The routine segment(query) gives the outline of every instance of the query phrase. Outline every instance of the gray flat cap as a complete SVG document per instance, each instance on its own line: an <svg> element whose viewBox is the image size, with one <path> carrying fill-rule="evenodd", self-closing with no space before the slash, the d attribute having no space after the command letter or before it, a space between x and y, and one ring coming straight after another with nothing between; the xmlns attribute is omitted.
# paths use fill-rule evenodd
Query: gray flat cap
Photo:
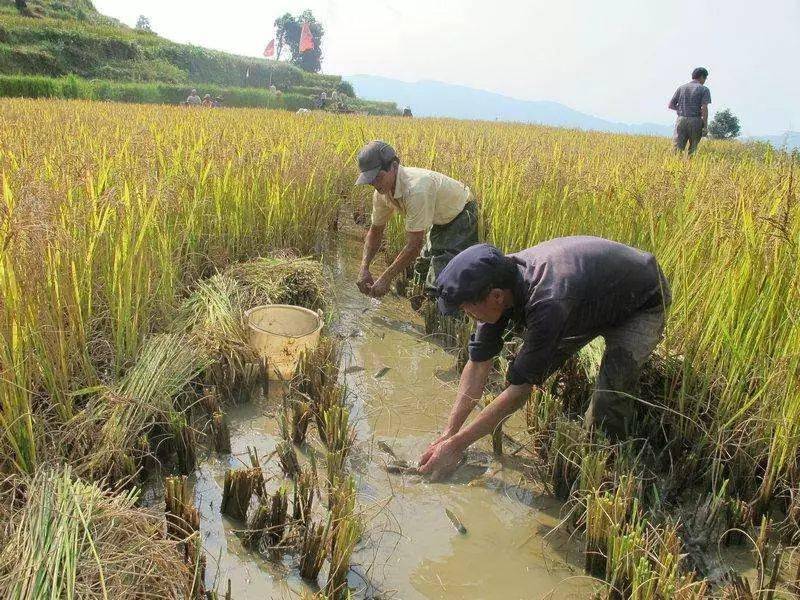
<svg viewBox="0 0 800 600"><path fill-rule="evenodd" d="M371 184L381 170L388 170L391 162L398 157L395 151L388 143L378 140L370 142L363 147L358 155L358 162L360 173L355 185L366 184Z"/></svg>

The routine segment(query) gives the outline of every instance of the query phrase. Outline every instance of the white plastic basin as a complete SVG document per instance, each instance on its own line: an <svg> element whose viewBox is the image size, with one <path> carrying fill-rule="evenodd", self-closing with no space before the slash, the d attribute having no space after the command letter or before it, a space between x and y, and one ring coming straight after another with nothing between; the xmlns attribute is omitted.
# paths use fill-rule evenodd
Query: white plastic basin
<svg viewBox="0 0 800 600"><path fill-rule="evenodd" d="M255 307L245 312L245 316L250 332L250 344L259 356L266 359L270 380L290 380L293 376L302 353L306 351L312 351L316 348L323 324L321 318L316 312L300 306L275 304Z"/></svg>

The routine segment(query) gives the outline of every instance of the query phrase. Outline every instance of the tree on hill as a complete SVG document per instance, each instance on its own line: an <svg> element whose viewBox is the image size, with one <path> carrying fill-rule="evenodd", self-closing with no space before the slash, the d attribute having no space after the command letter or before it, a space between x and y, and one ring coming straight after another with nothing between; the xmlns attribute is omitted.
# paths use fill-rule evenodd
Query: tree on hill
<svg viewBox="0 0 800 600"><path fill-rule="evenodd" d="M296 16L286 13L274 21L276 29L276 56L279 60L284 47L288 47L291 55L290 62L308 72L318 73L321 69L322 51L321 47L324 34L324 29L321 23L317 22L311 10L307 10ZM299 52L299 45L303 22L308 22L314 41L314 48L305 52Z"/></svg>
<svg viewBox="0 0 800 600"><path fill-rule="evenodd" d="M143 31L152 32L152 28L151 26L150 19L144 15L140 15L137 20L135 28Z"/></svg>
<svg viewBox="0 0 800 600"><path fill-rule="evenodd" d="M737 137L740 133L740 123L738 118L729 109L725 109L716 113L715 117L709 125L708 129L710 137L717 139L732 139Z"/></svg>

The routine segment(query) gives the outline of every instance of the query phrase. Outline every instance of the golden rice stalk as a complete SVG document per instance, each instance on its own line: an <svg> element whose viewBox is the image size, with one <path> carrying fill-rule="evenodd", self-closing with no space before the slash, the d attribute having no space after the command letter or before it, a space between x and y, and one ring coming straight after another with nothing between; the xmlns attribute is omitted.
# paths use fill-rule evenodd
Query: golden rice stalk
<svg viewBox="0 0 800 600"><path fill-rule="evenodd" d="M336 438L340 432L332 432L330 434L327 430L327 420L326 416L331 409L340 408L344 405L346 394L345 387L338 384L331 384L324 387L312 405L313 409L319 437L327 447L329 438Z"/></svg>
<svg viewBox="0 0 800 600"><path fill-rule="evenodd" d="M350 477L345 481L334 491L329 520L329 526L331 543L330 554L330 568L324 592L331 598L336 599L346 598L349 593L347 585L347 577L350 567L350 558L355 547L362 534L362 525L354 511L356 495L354 478Z"/></svg>
<svg viewBox="0 0 800 600"><path fill-rule="evenodd" d="M293 398L286 396L283 401L283 409L280 419L281 432L284 439L298 445L305 443L307 432L312 416L311 408L309 403L299 398Z"/></svg>
<svg viewBox="0 0 800 600"><path fill-rule="evenodd" d="M137 492L116 494L76 478L68 467L60 470L41 469L33 478L17 481L15 487L27 489L25 496L13 499L7 491L0 500L8 509L8 519L5 524L5 543L0 550L0 597L24 600L38 600L42 598L129 599L148 597L182 600L190 596L193 578L192 572L176 550L176 542L164 538L162 516L137 508Z"/></svg>
<svg viewBox="0 0 800 600"><path fill-rule="evenodd" d="M573 484L578 477L580 456L587 441L587 431L576 422L566 419L560 419L557 423L549 451L551 463L551 481L554 492L559 499L565 500L569 497Z"/></svg>
<svg viewBox="0 0 800 600"><path fill-rule="evenodd" d="M208 379L229 396L235 395L242 386L247 387L251 386L249 365L257 359L248 341L248 334L243 320L244 306L243 291L234 279L219 274L206 279L198 281L193 292L183 303L179 309L177 319L171 324L174 331L191 334L205 353L214 358L213 364L209 365Z"/></svg>
<svg viewBox="0 0 800 600"><path fill-rule="evenodd" d="M75 448L86 457L85 471L95 477L110 477L112 482L121 482L133 475L137 467L132 455L138 439L149 432L156 423L169 427L174 401L209 363L209 357L187 337L175 334L156 335L147 341L136 363L115 386L102 393L80 414L74 419L66 433Z"/></svg>
<svg viewBox="0 0 800 600"><path fill-rule="evenodd" d="M167 526L166 530L168 538L179 541L185 541L193 534L199 531L200 525L200 511L195 507L189 490L188 479L185 475L170 477L165 478L165 514Z"/></svg>
<svg viewBox="0 0 800 600"><path fill-rule="evenodd" d="M293 304L316 310L326 307L325 292L325 284L321 264L317 261L305 258L296 258L289 256L276 255L271 257L264 257L232 265L225 270L224 275L234 280L243 292L243 298L248 306L267 304Z"/></svg>
<svg viewBox="0 0 800 600"><path fill-rule="evenodd" d="M334 405L324 413L326 451L325 455L329 506L334 501L334 492L344 478L346 458L355 440L355 430L349 423L349 411L346 407Z"/></svg>
<svg viewBox="0 0 800 600"><path fill-rule="evenodd" d="M605 578L611 571L613 567L612 546L615 534L627 521L635 503L633 492L635 484L634 477L629 474L621 478L619 484L613 492L605 491L595 488L586 495L586 531L585 566L588 573L599 578Z"/></svg>

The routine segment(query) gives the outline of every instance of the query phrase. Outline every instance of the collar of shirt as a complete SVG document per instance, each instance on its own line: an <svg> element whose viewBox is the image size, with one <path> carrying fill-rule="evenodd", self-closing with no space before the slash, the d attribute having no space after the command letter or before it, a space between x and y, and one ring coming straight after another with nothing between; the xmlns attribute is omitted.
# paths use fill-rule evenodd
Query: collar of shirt
<svg viewBox="0 0 800 600"><path fill-rule="evenodd" d="M524 326L525 322L525 309L527 302L527 288L524 279L517 268L517 277L513 291L513 304L503 314L503 318L507 318L517 327Z"/></svg>
<svg viewBox="0 0 800 600"><path fill-rule="evenodd" d="M398 165L395 187L393 195L395 199L404 197L406 193L407 189L407 174L403 166Z"/></svg>
<svg viewBox="0 0 800 600"><path fill-rule="evenodd" d="M407 191L407 175L404 169L401 165L398 165L395 187L394 193L387 194L387 199L394 204L401 212L405 210L405 205L398 200L403 199Z"/></svg>

